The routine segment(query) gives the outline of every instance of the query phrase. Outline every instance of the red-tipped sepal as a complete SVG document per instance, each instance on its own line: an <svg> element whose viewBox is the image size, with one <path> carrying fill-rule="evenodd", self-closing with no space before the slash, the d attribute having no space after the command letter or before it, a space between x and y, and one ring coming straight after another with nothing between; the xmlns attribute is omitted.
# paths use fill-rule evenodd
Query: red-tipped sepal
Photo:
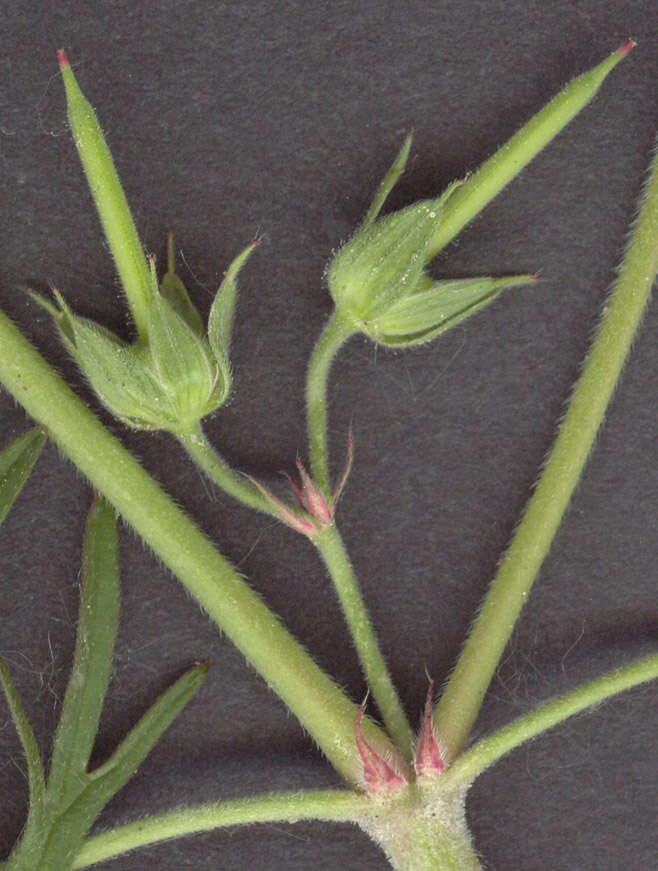
<svg viewBox="0 0 658 871"><path fill-rule="evenodd" d="M430 681L425 707L422 726L414 761L414 765L417 776L438 775L446 768L439 745L434 734L432 719L432 707L434 683Z"/></svg>
<svg viewBox="0 0 658 871"><path fill-rule="evenodd" d="M353 459L354 446L353 433L351 427L349 428L348 439L345 464L340 477L332 493L330 506L332 517L334 513L341 494L351 470Z"/></svg>
<svg viewBox="0 0 658 871"><path fill-rule="evenodd" d="M262 484L251 476L247 476L249 481L255 486L271 505L274 511L281 521L288 526L298 532L312 539L317 531L317 527L310 515L302 516L294 511L291 507L276 497Z"/></svg>
<svg viewBox="0 0 658 871"><path fill-rule="evenodd" d="M275 497L266 487L252 477L246 476L269 502L277 516L288 526L312 539L323 528L333 523L335 508L351 469L353 454L353 438L351 428L349 434L345 467L328 503L324 496L307 471L299 458L296 463L299 476L299 482L286 473L287 478L290 484L301 512Z"/></svg>
<svg viewBox="0 0 658 871"><path fill-rule="evenodd" d="M364 781L368 794L381 796L390 793L406 785L406 780L393 769L366 741L361 726L365 705L361 705L355 721L355 738L358 751L362 761Z"/></svg>
<svg viewBox="0 0 658 871"><path fill-rule="evenodd" d="M296 485L291 480L295 493L296 497L303 508L316 519L320 526L326 525L332 522L332 513L319 489L298 458L296 465L299 473L302 486Z"/></svg>

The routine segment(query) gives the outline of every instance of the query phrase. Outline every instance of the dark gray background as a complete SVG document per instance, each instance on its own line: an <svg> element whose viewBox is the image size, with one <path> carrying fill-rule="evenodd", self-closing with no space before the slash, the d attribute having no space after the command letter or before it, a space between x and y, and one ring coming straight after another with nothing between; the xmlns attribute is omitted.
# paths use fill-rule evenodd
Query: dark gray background
<svg viewBox="0 0 658 871"><path fill-rule="evenodd" d="M184 255L183 278L204 313L228 262L257 233L264 241L243 273L233 346L234 399L208 423L209 435L236 467L272 480L306 450L302 396L306 360L331 306L321 275L329 254L354 228L407 131L415 130L413 158L389 205L397 208L434 193L481 162L570 78L595 64L630 36L640 45L610 77L596 100L436 262L437 276L539 271L542 284L509 293L483 314L423 349L392 355L357 337L339 354L331 385L331 441L337 463L352 420L356 444L355 466L338 515L408 715L418 719L429 675L443 681L534 482L615 272L654 140L657 58L653 1L461 2L120 2L3 4L0 68L0 172L2 179L0 303L60 371L88 396L46 318L21 289L59 287L75 310L128 335L116 278L67 127L54 50L67 48L82 87L99 111L145 246L162 258L170 226ZM569 688L656 648L656 310L650 309L596 450L476 725L479 736ZM161 689L195 659L213 662L207 684L101 819L105 826L185 804L287 789L338 786L340 781L264 683L131 533L122 534L123 615L114 672L96 754L100 761ZM488 868L498 871L646 870L656 856L655 687L635 690L517 750L478 781L469 799L469 819ZM81 538L91 490L49 445L0 536L0 643L46 753L66 681L74 637ZM109 424L202 526L311 652L357 701L366 689L328 582L310 546L289 531L243 509L206 485L168 436L127 433ZM357 830L300 823L227 831L170 843L104 864L108 869L382 869L385 859ZM0 857L6 855L24 820L26 788L22 755L4 703L0 703ZM29 425L9 396L0 395L0 445Z"/></svg>

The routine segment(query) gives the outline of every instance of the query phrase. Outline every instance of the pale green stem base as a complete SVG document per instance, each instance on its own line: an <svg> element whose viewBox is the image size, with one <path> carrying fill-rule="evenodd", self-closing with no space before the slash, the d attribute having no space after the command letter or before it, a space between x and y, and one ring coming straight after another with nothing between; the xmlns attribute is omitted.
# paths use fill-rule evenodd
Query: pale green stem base
<svg viewBox="0 0 658 871"><path fill-rule="evenodd" d="M466 791L462 789L441 789L437 782L437 788L431 791L421 786L412 786L401 791L390 799L381 800L378 809L360 821L361 828L381 847L395 871L481 871L481 866L473 847L465 818L465 801Z"/></svg>
<svg viewBox="0 0 658 871"><path fill-rule="evenodd" d="M407 760L412 758L412 732L386 664L381 652L346 551L336 526L332 524L321 530L313 541L323 559L334 584L370 690L380 711L389 735Z"/></svg>
<svg viewBox="0 0 658 871"><path fill-rule="evenodd" d="M658 165L654 162L643 203L613 292L604 310L603 318L539 482L484 602L434 715L434 722L451 762L464 746L494 672L576 487L613 393L648 301L658 265Z"/></svg>
<svg viewBox="0 0 658 871"><path fill-rule="evenodd" d="M327 323L315 347L309 363L306 386L307 419L312 478L327 500L331 491L328 461L327 416L327 387L329 372L334 358L339 348L356 330L335 311Z"/></svg>

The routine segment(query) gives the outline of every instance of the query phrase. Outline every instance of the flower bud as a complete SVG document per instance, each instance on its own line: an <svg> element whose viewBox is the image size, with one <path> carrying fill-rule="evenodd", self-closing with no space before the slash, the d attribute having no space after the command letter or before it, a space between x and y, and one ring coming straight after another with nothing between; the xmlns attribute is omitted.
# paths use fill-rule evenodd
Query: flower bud
<svg viewBox="0 0 658 871"><path fill-rule="evenodd" d="M351 240L338 251L329 268L328 275L329 288L337 309L361 331L374 318L384 314L392 304L415 291L427 260L426 252L436 230L444 204L457 185L450 186L442 196L434 200L425 200L376 221L359 230Z"/></svg>
<svg viewBox="0 0 658 871"><path fill-rule="evenodd" d="M453 194L464 182L453 182L437 199L422 201L377 220L378 214L386 197L404 168L411 141L409 136L379 188L362 226L334 257L327 271L328 285L338 313L355 329L381 344L393 347L407 347L426 342L473 314L496 297L504 288L536 281L535 276L525 275L496 278L487 277L434 281L424 270L434 255L434 239Z"/></svg>
<svg viewBox="0 0 658 871"><path fill-rule="evenodd" d="M42 299L35 297L52 315L65 344L101 401L110 412L130 427L138 429L163 429L178 433L188 432L197 425L199 420L218 408L226 401L230 390L230 371L228 359L232 318L237 291L237 273L253 249L254 242L232 262L220 287L211 311L208 336L204 336L201 318L190 300L184 285L175 273L173 259L173 239L169 237L169 268L159 288L152 262L149 296L147 301L146 340L128 344L101 325L73 314L59 293L55 292L59 309Z"/></svg>

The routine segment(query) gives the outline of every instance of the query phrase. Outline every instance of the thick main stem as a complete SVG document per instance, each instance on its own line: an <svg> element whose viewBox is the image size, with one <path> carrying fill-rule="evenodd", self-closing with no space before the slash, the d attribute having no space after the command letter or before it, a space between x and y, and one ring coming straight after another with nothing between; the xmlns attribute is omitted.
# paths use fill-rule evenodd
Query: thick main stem
<svg viewBox="0 0 658 871"><path fill-rule="evenodd" d="M481 705L485 693L515 624L558 528L583 469L626 359L649 298L658 267L658 162L657 158L653 164L642 205L614 288L581 375L536 489L484 601L475 623L435 712L434 721L450 761L461 752Z"/></svg>
<svg viewBox="0 0 658 871"><path fill-rule="evenodd" d="M362 772L354 740L354 723L357 710L290 634L198 529L85 406L1 311L0 316L0 380L50 437L174 573L298 718L340 773L351 783L360 784ZM370 722L365 724L368 740L386 756L391 744L375 725Z"/></svg>
<svg viewBox="0 0 658 871"><path fill-rule="evenodd" d="M398 748L409 761L412 755L412 732L386 664L380 650L375 633L364 603L345 548L337 528L333 523L320 531L313 541L323 559L334 584L370 690L380 711L388 732Z"/></svg>

